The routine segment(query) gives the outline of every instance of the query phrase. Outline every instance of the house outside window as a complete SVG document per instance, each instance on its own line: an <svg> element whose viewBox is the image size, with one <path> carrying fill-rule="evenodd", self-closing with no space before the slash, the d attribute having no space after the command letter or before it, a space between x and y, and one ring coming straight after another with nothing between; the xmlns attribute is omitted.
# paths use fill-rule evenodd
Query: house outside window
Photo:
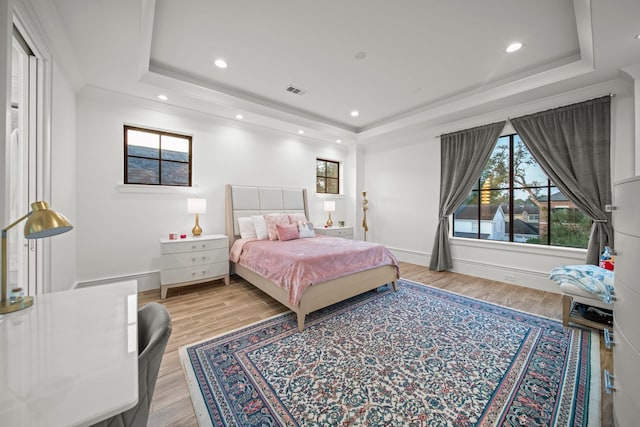
<svg viewBox="0 0 640 427"><path fill-rule="evenodd" d="M462 205L453 214L453 236L457 237L581 248L587 248L592 220L581 212L548 178L517 134L513 134L499 138L488 162L477 182Z"/></svg>
<svg viewBox="0 0 640 427"><path fill-rule="evenodd" d="M340 194L340 181L339 162L318 158L316 161L316 194L331 194L335 195Z"/></svg>
<svg viewBox="0 0 640 427"><path fill-rule="evenodd" d="M190 187L192 182L192 137L175 133L124 125L124 184L131 184L173 186Z"/></svg>

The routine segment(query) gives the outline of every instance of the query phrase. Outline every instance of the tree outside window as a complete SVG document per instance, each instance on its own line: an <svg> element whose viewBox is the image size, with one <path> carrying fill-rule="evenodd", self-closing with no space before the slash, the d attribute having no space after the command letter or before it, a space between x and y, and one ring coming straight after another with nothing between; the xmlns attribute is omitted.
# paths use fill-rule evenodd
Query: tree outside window
<svg viewBox="0 0 640 427"><path fill-rule="evenodd" d="M577 208L548 178L518 135L514 134L499 138L490 158L477 183L465 201L454 213L453 235L457 237L583 248L587 248L592 221Z"/></svg>
<svg viewBox="0 0 640 427"><path fill-rule="evenodd" d="M339 162L322 159L316 159L316 193L321 194L339 194L340 183L339 168Z"/></svg>

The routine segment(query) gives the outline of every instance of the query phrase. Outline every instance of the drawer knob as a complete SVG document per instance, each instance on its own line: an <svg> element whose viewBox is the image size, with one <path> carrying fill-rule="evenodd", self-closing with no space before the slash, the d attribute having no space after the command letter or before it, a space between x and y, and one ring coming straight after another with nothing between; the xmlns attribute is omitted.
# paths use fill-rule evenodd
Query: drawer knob
<svg viewBox="0 0 640 427"><path fill-rule="evenodd" d="M605 369L604 371L605 393L610 394L617 389L612 384L612 380L614 377L609 371Z"/></svg>
<svg viewBox="0 0 640 427"><path fill-rule="evenodd" d="M613 333L607 329L605 328L603 332L604 336L605 346L607 349L611 349L612 346L615 345L615 344L612 338Z"/></svg>

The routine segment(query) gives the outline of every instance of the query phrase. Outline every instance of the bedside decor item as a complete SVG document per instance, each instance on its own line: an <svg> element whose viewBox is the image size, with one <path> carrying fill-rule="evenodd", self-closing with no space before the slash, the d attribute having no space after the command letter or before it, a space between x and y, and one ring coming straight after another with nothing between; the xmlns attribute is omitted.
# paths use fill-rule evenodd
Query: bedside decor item
<svg viewBox="0 0 640 427"><path fill-rule="evenodd" d="M364 241L366 241L366 234L368 230L367 220L366 219L366 215L368 208L367 203L368 205L368 201L366 198L367 191L363 191L362 193L363 199L362 203L363 207L363 219L362 226L364 230Z"/></svg>
<svg viewBox="0 0 640 427"><path fill-rule="evenodd" d="M206 198L188 198L188 213L195 214L195 225L192 230L193 237L198 237L202 234L202 229L199 225L199 214L206 214Z"/></svg>
<svg viewBox="0 0 640 427"><path fill-rule="evenodd" d="M2 274L0 308L0 314L4 314L24 309L33 305L33 297L30 296L14 295L13 302L7 299L7 232L12 228L22 221L27 218L24 229L24 235L26 239L38 239L52 236L66 232L74 228L63 215L51 210L46 201L38 201L31 204L32 210L2 230Z"/></svg>
<svg viewBox="0 0 640 427"><path fill-rule="evenodd" d="M324 204L324 211L329 213L328 214L328 219L326 223L327 228L328 227L332 227L333 225L332 217L331 216L331 212L335 212L335 201L325 201Z"/></svg>

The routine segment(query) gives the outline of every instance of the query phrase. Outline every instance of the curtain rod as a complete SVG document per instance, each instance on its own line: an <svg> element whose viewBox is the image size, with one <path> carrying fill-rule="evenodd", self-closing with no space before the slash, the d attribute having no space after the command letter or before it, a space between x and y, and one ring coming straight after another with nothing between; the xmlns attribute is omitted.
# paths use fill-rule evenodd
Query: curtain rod
<svg viewBox="0 0 640 427"><path fill-rule="evenodd" d="M608 96L612 98L616 96L616 93L611 92L606 95L598 96L589 99L594 99L601 98L605 96ZM575 102L575 104L588 101L589 100L585 100L583 101L579 101ZM441 135L437 135L433 138L438 139L442 136ZM510 121L510 117L508 117L507 116L506 121ZM567 104L570 105L572 104Z"/></svg>

